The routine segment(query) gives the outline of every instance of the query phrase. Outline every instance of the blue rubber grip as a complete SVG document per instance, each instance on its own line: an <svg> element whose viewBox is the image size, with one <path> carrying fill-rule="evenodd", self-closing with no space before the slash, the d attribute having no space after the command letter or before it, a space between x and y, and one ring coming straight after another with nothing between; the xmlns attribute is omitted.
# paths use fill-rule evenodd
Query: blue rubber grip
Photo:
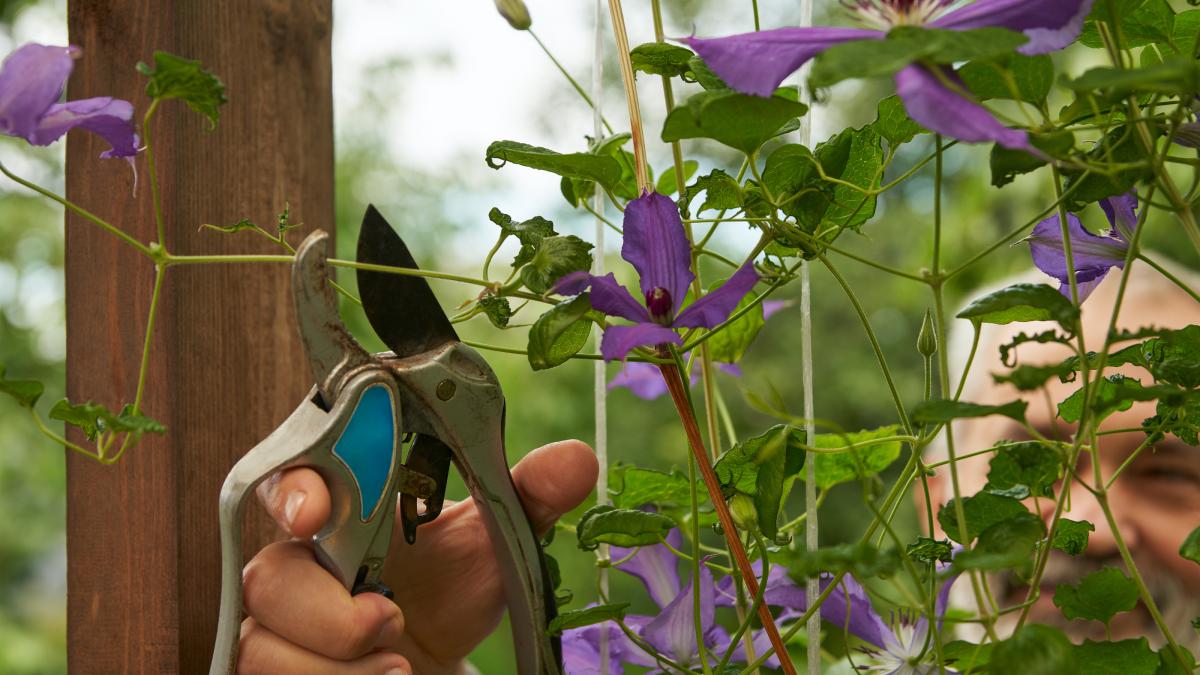
<svg viewBox="0 0 1200 675"><path fill-rule="evenodd" d="M368 521L382 498L393 466L395 438L394 416L391 392L385 385L375 385L366 389L357 404L349 422L333 449L333 453L348 469L356 482L360 497L361 521Z"/></svg>

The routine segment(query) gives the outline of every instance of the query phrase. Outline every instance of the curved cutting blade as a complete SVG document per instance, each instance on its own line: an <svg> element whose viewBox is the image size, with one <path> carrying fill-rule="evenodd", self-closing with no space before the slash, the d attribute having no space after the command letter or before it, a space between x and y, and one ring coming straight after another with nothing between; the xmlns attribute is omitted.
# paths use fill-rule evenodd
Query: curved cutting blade
<svg viewBox="0 0 1200 675"><path fill-rule="evenodd" d="M382 341L400 358L428 351L459 339L425 279L417 276L366 270L360 268L357 273L360 296L370 324ZM414 269L418 267L406 245L373 205L369 205L364 216L357 247L357 258L359 263Z"/></svg>
<svg viewBox="0 0 1200 675"><path fill-rule="evenodd" d="M371 357L352 337L341 322L326 260L326 252L329 247L328 234L318 229L308 236L297 250L292 272L293 299L302 341L319 390L326 408L333 405L347 373L371 361Z"/></svg>

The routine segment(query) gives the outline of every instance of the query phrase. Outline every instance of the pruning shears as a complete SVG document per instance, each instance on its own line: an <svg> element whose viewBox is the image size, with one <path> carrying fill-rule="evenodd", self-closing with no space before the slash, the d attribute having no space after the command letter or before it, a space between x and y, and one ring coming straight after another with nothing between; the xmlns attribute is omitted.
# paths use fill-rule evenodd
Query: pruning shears
<svg viewBox="0 0 1200 675"><path fill-rule="evenodd" d="M392 352L370 355L353 339L340 320L326 262L329 236L320 230L308 236L297 251L292 271L293 293L300 334L317 383L292 414L232 468L221 490L222 591L218 631L210 675L235 672L242 605L241 521L244 504L257 485L281 469L304 466L318 471L329 487L332 503L330 520L311 542L318 561L352 593L374 592L393 597L381 577L397 516L408 544L414 543L420 526L435 519L441 511L451 462L455 464L479 507L503 575L520 675L547 675L561 672L561 644L545 630L557 607L542 547L521 505L507 463L504 446L505 401L494 372L477 352L461 342L423 277L379 271L379 267L418 269L406 245L374 207L367 207L358 243L358 286L368 322Z"/></svg>

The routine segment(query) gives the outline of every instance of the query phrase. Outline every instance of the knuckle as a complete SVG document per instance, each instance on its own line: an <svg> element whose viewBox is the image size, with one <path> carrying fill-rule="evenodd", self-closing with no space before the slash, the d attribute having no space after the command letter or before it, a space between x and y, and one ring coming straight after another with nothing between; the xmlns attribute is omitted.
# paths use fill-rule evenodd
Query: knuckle
<svg viewBox="0 0 1200 675"><path fill-rule="evenodd" d="M330 643L331 655L334 658L346 660L356 658L371 651L374 645L378 630L378 621L365 620L358 616L357 612L347 616L346 620L339 622Z"/></svg>
<svg viewBox="0 0 1200 675"><path fill-rule="evenodd" d="M272 651L264 629L252 619L246 619L242 625L236 670L237 675L254 675L270 673L275 671L273 664Z"/></svg>

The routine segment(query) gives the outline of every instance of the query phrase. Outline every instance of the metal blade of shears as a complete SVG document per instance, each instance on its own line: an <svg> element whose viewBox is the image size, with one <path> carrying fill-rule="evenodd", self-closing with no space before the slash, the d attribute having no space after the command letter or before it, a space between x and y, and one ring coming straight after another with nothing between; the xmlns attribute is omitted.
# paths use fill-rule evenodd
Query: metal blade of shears
<svg viewBox="0 0 1200 675"><path fill-rule="evenodd" d="M425 279L419 276L384 272L360 267L357 273L359 291L369 323L384 343L401 359L460 340ZM364 216L358 242L357 261L363 265L394 267L416 270L418 266L406 245L374 206L369 206Z"/></svg>

